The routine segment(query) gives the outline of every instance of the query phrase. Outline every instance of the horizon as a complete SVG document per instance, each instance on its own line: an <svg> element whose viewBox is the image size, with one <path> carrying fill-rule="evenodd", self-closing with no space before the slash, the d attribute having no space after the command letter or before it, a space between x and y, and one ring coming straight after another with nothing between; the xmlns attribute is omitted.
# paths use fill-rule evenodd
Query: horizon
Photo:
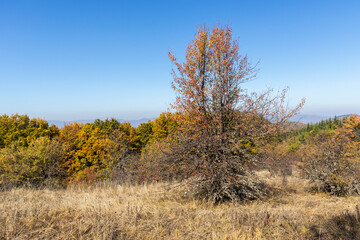
<svg viewBox="0 0 360 240"><path fill-rule="evenodd" d="M175 96L170 84L172 80L171 72L172 66L167 54L171 50L179 60L184 60L186 47L192 40L197 28L205 24L209 27L219 24L229 24L233 30L233 38L239 40L241 54L247 54L252 63L260 62L260 71L256 79L243 84L243 88L258 92L270 87L279 90L289 86L289 106L294 106L305 96L306 102L300 114L307 115L334 116L360 112L360 99L357 95L360 84L359 78L360 48L360 3L355 1L294 1L290 2L276 1L229 1L220 3L216 1L206 1L171 3L165 1L128 3L113 1L102 2L92 1L37 1L1 1L0 6L0 29L3 36L0 40L0 83L2 87L0 98L0 114L11 115L17 113L54 121L78 121L77 119L98 119L112 118L128 120L156 117L168 109Z"/></svg>
<svg viewBox="0 0 360 240"><path fill-rule="evenodd" d="M129 122L133 127L137 127L138 126L142 123L146 123L146 122L155 120L158 116L154 116L154 117L134 119L129 119L109 117L102 118L82 119L63 120L59 119L52 119L40 118L47 121L49 125L55 125L60 128L68 124L77 122L78 123L92 123L96 120L98 119L102 121L113 119L114 119L122 123L127 122ZM305 114L300 114L302 113L292 116L289 120L289 122L297 122L305 124L314 124L323 120L331 119L335 117L340 117L338 118L346 117L353 114L359 115L356 113L351 113L340 115L327 115ZM31 116L27 115L31 118L38 118L35 116Z"/></svg>
<svg viewBox="0 0 360 240"><path fill-rule="evenodd" d="M131 121L148 120L157 118L159 115L157 116L150 117L132 118L128 118L104 117L97 118L81 119L71 119L67 120L57 119L45 119L44 117L44 120L49 121L61 121L65 122L84 121L93 121L98 119L103 120L109 119L113 119L125 121ZM301 117L307 116L320 117L327 118L340 117L348 115L360 115L357 113L350 113L338 115L333 115L313 114L305 114L299 113L291 117L291 119ZM32 116L34 117L27 115L31 118L37 118L36 116Z"/></svg>

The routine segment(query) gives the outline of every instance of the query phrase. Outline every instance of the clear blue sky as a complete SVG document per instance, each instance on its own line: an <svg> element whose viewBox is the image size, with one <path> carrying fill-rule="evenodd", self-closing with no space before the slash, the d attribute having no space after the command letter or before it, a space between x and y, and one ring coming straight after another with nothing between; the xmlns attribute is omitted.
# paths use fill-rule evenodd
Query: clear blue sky
<svg viewBox="0 0 360 240"><path fill-rule="evenodd" d="M242 53L247 54L254 63L260 60L260 73L256 80L244 84L244 88L257 91L269 87L276 89L290 86L289 98L290 106L304 97L308 100L302 113L327 115L351 113L360 113L360 1L334 0L292 0L202 1L126 1L58 0L28 1L0 0L0 114L18 113L53 120L69 120L113 117L131 119L156 116L167 109L174 96L171 86L171 65L166 53L171 50L180 59L184 58L186 45L192 40L197 27L204 24L211 26L218 23L232 25L234 35L239 41Z"/></svg>

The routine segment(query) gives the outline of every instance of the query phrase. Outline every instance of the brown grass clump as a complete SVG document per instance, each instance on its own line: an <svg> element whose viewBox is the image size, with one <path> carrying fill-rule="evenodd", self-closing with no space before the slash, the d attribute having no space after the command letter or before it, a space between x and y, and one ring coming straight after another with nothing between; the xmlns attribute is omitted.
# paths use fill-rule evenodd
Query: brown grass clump
<svg viewBox="0 0 360 240"><path fill-rule="evenodd" d="M307 183L295 176L288 178L288 183L284 188L280 185L282 181L281 177L268 179L268 183L280 189L281 194L264 201L256 201L244 203L228 203L216 205L207 202L203 202L182 198L175 188L169 189L168 185L161 183L134 186L105 184L86 187L74 187L63 190L37 190L23 188L0 192L0 239L312 239L322 239L329 236L338 239L349 239L345 236L359 236L356 230L359 226L357 215L352 216L360 197L337 197L320 194L314 195L304 190ZM324 235L326 224L335 231L337 226L342 230L336 235ZM346 210L351 216L344 216ZM347 223L341 225L344 218Z"/></svg>

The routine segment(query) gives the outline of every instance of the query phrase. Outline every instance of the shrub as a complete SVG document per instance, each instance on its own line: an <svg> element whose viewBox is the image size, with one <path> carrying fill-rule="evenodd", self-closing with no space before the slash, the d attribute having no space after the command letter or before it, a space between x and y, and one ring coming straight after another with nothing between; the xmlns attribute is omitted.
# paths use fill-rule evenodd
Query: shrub
<svg viewBox="0 0 360 240"><path fill-rule="evenodd" d="M285 140L281 142L277 140L270 142L264 146L261 147L259 151L261 156L264 167L269 171L271 176L280 175L282 178L283 185L287 183L287 177L292 175L292 168L296 161L298 161L298 158L296 150L296 141L294 144L294 139L289 139L291 140L285 141Z"/></svg>
<svg viewBox="0 0 360 240"><path fill-rule="evenodd" d="M17 186L25 184L29 184L33 186L48 185L58 185L62 177L64 177L64 171L61 166L61 162L64 155L64 150L62 144L56 140L51 140L47 137L41 137L31 142L29 147L22 147L19 142L15 142L8 148L1 149L0 154L0 177L2 186Z"/></svg>
<svg viewBox="0 0 360 240"><path fill-rule="evenodd" d="M306 145L303 146L302 151L303 154L301 168L303 176L311 180L313 184L313 189L318 191L330 193L332 195L360 194L360 183L358 174L358 168L355 153L356 155L356 150L346 136L337 133L333 131L320 131L317 136L309 138Z"/></svg>

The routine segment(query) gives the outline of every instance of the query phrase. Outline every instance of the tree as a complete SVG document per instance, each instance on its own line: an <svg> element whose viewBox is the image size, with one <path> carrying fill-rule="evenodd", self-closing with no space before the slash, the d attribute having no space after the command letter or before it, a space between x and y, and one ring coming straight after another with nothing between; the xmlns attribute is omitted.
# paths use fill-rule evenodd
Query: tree
<svg viewBox="0 0 360 240"><path fill-rule="evenodd" d="M138 135L141 146L141 148L143 148L147 145L150 140L151 136L153 135L153 131L152 128L153 122L149 121L146 123L141 123L136 129L136 134Z"/></svg>
<svg viewBox="0 0 360 240"><path fill-rule="evenodd" d="M241 56L238 51L239 47L237 41L232 40L232 31L230 27L225 27L215 27L210 30L206 28L199 28L194 40L188 45L185 63L179 63L173 54L169 52L169 57L176 67L173 71L173 87L177 94L176 102L172 106L178 112L176 120L178 125L178 131L164 160L168 162L168 168L177 171L184 179L188 179L191 192L196 196L217 202L229 199L235 200L254 199L262 196L265 192L262 184L257 181L249 166L256 161L256 148L269 136L280 130L281 125L301 108L303 102L290 112L284 106L286 89L279 95L272 97L272 90L268 90L261 94L247 93L240 85L256 76L257 69L248 62L247 56Z"/></svg>
<svg viewBox="0 0 360 240"><path fill-rule="evenodd" d="M29 146L31 141L40 137L47 136L53 138L59 134L58 128L53 125L49 128L47 121L41 119L35 118L31 119L26 115L19 115L17 114L9 116L5 114L0 116L0 148L9 147L13 142L18 141L18 144L25 147Z"/></svg>
<svg viewBox="0 0 360 240"><path fill-rule="evenodd" d="M152 134L150 138L151 141L160 141L166 138L176 131L177 127L176 121L174 119L177 117L171 113L161 113L160 116L155 119L152 123Z"/></svg>
<svg viewBox="0 0 360 240"><path fill-rule="evenodd" d="M66 154L63 165L65 165L70 181L94 181L100 179L107 179L112 177L113 171L122 172L127 156L140 152L140 144L139 139L136 133L136 129L131 126L130 123L121 123L114 119L107 119L104 121L98 119L93 123L81 124L75 123L64 126L60 132L60 139L66 148Z"/></svg>
<svg viewBox="0 0 360 240"><path fill-rule="evenodd" d="M345 118L343 122L343 124L339 130L342 134L346 135L351 141L358 144L360 141L360 117L357 115L352 114L349 118Z"/></svg>

